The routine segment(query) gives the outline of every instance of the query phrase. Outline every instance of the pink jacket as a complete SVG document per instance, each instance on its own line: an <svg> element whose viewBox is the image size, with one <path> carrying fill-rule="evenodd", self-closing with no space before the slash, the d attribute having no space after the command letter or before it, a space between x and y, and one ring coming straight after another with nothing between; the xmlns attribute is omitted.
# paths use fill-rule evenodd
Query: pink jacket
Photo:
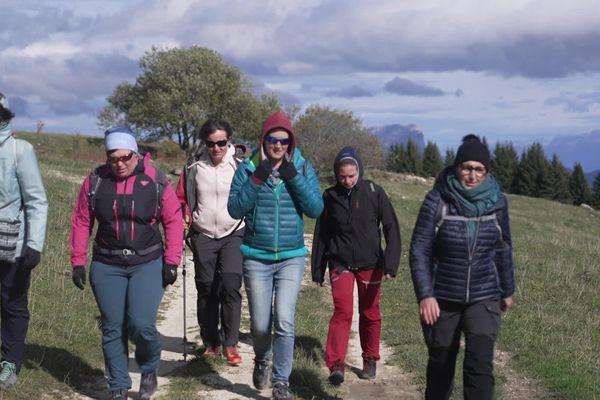
<svg viewBox="0 0 600 400"><path fill-rule="evenodd" d="M87 264L87 252L89 239L94 227L94 222L97 218L90 206L90 176L87 176L83 183L75 204L71 217L70 247L71 251L71 266L81 266ZM183 230L180 205L172 187L168 183L162 195L162 206L158 220L163 226L165 235L163 255L163 259L166 264L179 265L181 260L183 237ZM132 175L124 179L116 180L116 196L123 195L132 195L136 187L140 188L148 184L144 180L149 178L156 181L156 168L149 163L151 157L147 153ZM135 218L131 222L131 230L133 233L139 218L136 212ZM155 217L148 221L143 221L146 227L152 226L157 222ZM104 232L112 232L116 229L103 229L102 222L98 228ZM117 224L116 235L116 240L119 240L119 232ZM96 236L96 240L105 238ZM108 238L114 241L115 237Z"/></svg>

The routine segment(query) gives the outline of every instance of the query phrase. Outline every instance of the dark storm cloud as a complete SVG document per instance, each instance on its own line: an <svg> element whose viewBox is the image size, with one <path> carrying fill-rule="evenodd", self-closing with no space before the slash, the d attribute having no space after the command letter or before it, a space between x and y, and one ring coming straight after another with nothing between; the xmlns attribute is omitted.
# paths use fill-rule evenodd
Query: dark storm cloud
<svg viewBox="0 0 600 400"><path fill-rule="evenodd" d="M347 98L368 97L372 97L373 95L371 92L357 85L353 85L348 87L337 89L330 90L326 92L327 96Z"/></svg>
<svg viewBox="0 0 600 400"><path fill-rule="evenodd" d="M442 90L429 86L411 81L403 78L396 77L384 85L384 90L388 92L403 96L433 97L442 96L445 94Z"/></svg>

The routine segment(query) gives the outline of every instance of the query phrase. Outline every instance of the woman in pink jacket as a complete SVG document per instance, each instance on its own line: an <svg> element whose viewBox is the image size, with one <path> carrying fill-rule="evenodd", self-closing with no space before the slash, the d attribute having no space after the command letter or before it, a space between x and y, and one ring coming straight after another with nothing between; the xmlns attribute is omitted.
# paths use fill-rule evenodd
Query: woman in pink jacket
<svg viewBox="0 0 600 400"><path fill-rule="evenodd" d="M132 383L128 373L128 338L136 345L135 358L141 373L140 399L149 399L156 390L161 347L156 326L157 311L166 286L175 282L181 257L183 236L180 206L174 191L165 175L149 163L149 153L144 157L139 156L137 144L132 132L126 127L109 128L105 133L107 163L97 167L84 181L73 211L70 240L71 248L72 279L75 285L83 291L86 280L85 268L89 238L96 219L99 225L94 241L89 278L101 315L102 341L110 399L125 399ZM163 224L165 235L164 245L158 224Z"/></svg>

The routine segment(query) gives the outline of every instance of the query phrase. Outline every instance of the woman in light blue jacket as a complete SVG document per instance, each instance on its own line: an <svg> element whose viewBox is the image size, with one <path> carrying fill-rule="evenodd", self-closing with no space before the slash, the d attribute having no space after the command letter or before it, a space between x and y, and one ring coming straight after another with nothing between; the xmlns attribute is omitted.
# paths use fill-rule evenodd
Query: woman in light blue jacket
<svg viewBox="0 0 600 400"><path fill-rule="evenodd" d="M303 214L315 219L322 213L323 205L318 179L311 164L304 159L296 145L295 133L289 120L281 111L269 116L264 122L258 148L252 156L240 165L233 178L228 203L228 211L234 219L245 218L246 226L242 246L244 283L248 297L251 320L251 330L255 355L253 378L254 386L259 390L267 387L269 379L269 361L273 360L272 376L273 398L279 400L293 399L289 386L289 378L292 368L294 341L294 323L296 302L304 272L304 259L307 252L304 242ZM274 327L273 342L271 332Z"/></svg>
<svg viewBox="0 0 600 400"><path fill-rule="evenodd" d="M5 390L15 385L22 361L29 319L28 298L31 270L39 263L45 236L47 216L47 200L36 157L32 145L22 140L15 138L10 128L10 122L15 115L10 111L6 97L0 93L0 237L1 335L0 389Z"/></svg>

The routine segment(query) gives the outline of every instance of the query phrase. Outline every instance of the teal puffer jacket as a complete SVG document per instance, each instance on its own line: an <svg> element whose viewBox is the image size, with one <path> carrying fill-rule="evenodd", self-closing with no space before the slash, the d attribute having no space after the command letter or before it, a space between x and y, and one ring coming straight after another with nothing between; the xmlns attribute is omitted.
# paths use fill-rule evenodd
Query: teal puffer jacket
<svg viewBox="0 0 600 400"><path fill-rule="evenodd" d="M304 230L303 215L313 218L319 217L323 209L323 203L318 178L312 166L302 155L298 147L294 151L292 161L298 172L296 176L288 182L280 181L276 184L269 180L261 185L255 183L250 177L255 170L259 159L257 151L237 169L233 179L228 202L228 210L231 216L236 219L245 218L246 225L243 244L240 249L245 257L267 260L279 260L299 256L304 256L307 252L304 242Z"/></svg>

